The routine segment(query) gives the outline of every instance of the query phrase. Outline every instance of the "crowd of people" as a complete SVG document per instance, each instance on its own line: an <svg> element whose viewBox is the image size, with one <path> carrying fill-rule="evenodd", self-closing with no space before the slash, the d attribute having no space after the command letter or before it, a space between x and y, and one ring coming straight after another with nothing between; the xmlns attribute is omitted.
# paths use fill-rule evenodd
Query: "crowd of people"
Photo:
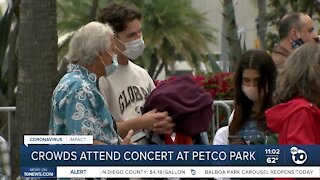
<svg viewBox="0 0 320 180"><path fill-rule="evenodd" d="M234 77L234 88L235 92L234 101L234 110L229 119L229 125L221 128L217 130L213 143L217 145L240 144L273 144L290 145L295 144L316 145L320 145L320 134L317 130L320 126L320 91L319 87L320 59L320 47L317 41L317 36L314 32L314 25L312 19L306 14L293 12L284 16L280 22L279 29L280 42L274 46L271 56L266 52L261 50L249 50L240 58ZM230 179L228 178L216 178L219 179Z"/></svg>
<svg viewBox="0 0 320 180"><path fill-rule="evenodd" d="M320 61L320 48L317 42L317 36L314 32L314 24L312 20L307 14L293 12L285 15L281 20L279 24L279 33L280 39L279 43L274 46L271 56L266 52L261 50L250 50L245 53L238 62L238 66L235 73L234 80L234 86L235 90L234 103L235 108L232 116L229 120L229 125L218 130L214 139L214 144L226 145L227 144L290 144L320 144L320 134L315 129L320 127L319 97L320 93L318 76Z"/></svg>
<svg viewBox="0 0 320 180"><path fill-rule="evenodd" d="M134 60L141 56L145 48L141 28L141 14L135 5L125 3L111 3L102 10L97 21L86 24L77 31L70 42L68 57L71 64L68 72L61 80L53 92L52 103L52 111L50 121L50 134L66 134L93 135L96 144L129 144L132 136L138 136L134 141L139 144L149 144L145 140L149 133L168 135L172 134L175 129L175 120L167 109L159 111L155 109L144 112L143 107L150 94L155 88L153 81L146 70L135 64ZM268 144L272 134L279 134L279 144L319 144L320 136L316 129L320 127L320 118L319 103L320 85L318 80L320 60L319 47L315 40L317 36L314 32L314 24L311 18L307 14L293 12L286 15L281 19L279 26L280 42L275 45L271 55L262 50L249 50L239 59L234 78L234 110L228 126L218 130L214 139L214 144Z"/></svg>
<svg viewBox="0 0 320 180"><path fill-rule="evenodd" d="M155 88L153 81L146 70L135 64L134 60L141 56L145 47L142 33L141 20L142 16L137 7L131 4L125 3L120 4L112 2L101 11L97 21L91 22L83 26L75 33L70 42L67 58L70 62L69 70L61 79L54 91L52 97L52 108L49 126L49 134L56 135L60 134L71 135L93 135L95 145L129 144L133 143L148 144L146 140L150 133L161 135L172 135L176 127L173 111L152 109L144 113L143 107L149 96ZM263 50L248 50L238 61L234 77L234 109L229 121L229 125L218 130L214 139L214 144L218 145L239 144L268 144L272 143L285 144L320 144L320 134L318 130L320 126L320 46L315 42L317 37L312 19L306 14L293 12L284 16L279 23L279 31L280 41L275 45L271 55ZM270 141L271 137L276 137L277 141Z"/></svg>

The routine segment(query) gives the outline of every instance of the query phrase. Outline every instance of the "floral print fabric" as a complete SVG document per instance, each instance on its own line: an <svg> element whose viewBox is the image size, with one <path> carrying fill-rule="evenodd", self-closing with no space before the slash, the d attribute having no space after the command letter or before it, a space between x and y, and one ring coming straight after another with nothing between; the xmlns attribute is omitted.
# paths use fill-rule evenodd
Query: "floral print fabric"
<svg viewBox="0 0 320 180"><path fill-rule="evenodd" d="M107 144L119 144L119 139L113 125L113 121L110 112L106 106L103 98L97 88L97 77L82 66L72 64L68 72L60 81L53 93L51 114L49 126L49 134L60 135L92 135L93 139L101 141Z"/></svg>

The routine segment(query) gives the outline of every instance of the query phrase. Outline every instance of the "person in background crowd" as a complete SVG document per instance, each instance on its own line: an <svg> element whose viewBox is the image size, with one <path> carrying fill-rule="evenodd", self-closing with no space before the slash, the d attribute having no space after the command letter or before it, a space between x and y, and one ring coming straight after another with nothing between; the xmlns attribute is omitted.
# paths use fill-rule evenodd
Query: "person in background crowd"
<svg viewBox="0 0 320 180"><path fill-rule="evenodd" d="M10 180L11 178L11 173L10 158L10 154L9 147L5 139L1 136L0 137L0 179L3 180Z"/></svg>
<svg viewBox="0 0 320 180"><path fill-rule="evenodd" d="M277 84L273 99L276 105L266 111L267 124L270 129L279 134L279 144L320 144L320 134L319 130L320 126L320 83L319 79L320 75L320 48L318 44L314 43L308 43L301 46L288 57L283 71L279 76L277 80Z"/></svg>
<svg viewBox="0 0 320 180"><path fill-rule="evenodd" d="M267 108L271 107L272 103L272 94L275 87L275 82L277 73L275 65L270 55L264 51L260 50L249 50L240 58L234 77L234 87L235 91L234 106L235 104L234 114L229 126L228 130L223 129L224 133L228 133L228 135L221 135L219 132L215 140L215 144L232 144L245 143L240 141L243 139L246 143L255 144L263 144L268 143L266 138L269 134L269 131L266 125L266 121L264 113ZM233 139L238 142L231 142L230 136L238 136L238 139ZM228 139L224 138L229 137L229 142L224 142ZM219 137L224 137L221 141Z"/></svg>
<svg viewBox="0 0 320 180"><path fill-rule="evenodd" d="M317 37L316 33L314 31L314 23L310 16L302 13L292 12L287 14L282 18L280 22L278 31L280 39L280 42L274 46L272 53L272 57L275 63L279 72L283 69L285 60L292 51L304 43L309 42L314 42Z"/></svg>
<svg viewBox="0 0 320 180"><path fill-rule="evenodd" d="M107 25L97 22L90 22L82 27L75 33L70 42L69 47L68 58L71 64L70 68L67 74L63 76L53 92L52 101L52 107L49 128L49 134L82 135L92 135L94 140L94 144L120 144L119 137L114 126L113 120L109 111L106 106L103 98L98 90L98 78L102 76L106 76L106 71L111 68L116 57L114 54L114 47L113 30ZM123 140L123 144L129 144L130 139L133 132L132 130L128 132L127 137Z"/></svg>
<svg viewBox="0 0 320 180"><path fill-rule="evenodd" d="M113 2L102 10L98 19L101 23L107 23L112 26L115 32L116 52L119 63L118 68L114 70L112 74L105 77L100 78L99 83L100 91L105 98L113 116L117 122L119 133L123 138L130 128L136 131L144 129L160 134L170 134L174 125L167 112L158 112L154 110L145 113L150 116L141 116L143 111L142 109L147 97L155 87L153 81L146 70L135 64L134 61L141 56L144 50L145 46L142 35L141 26L141 14L137 8L132 4L125 3L121 4L113 3Z"/></svg>

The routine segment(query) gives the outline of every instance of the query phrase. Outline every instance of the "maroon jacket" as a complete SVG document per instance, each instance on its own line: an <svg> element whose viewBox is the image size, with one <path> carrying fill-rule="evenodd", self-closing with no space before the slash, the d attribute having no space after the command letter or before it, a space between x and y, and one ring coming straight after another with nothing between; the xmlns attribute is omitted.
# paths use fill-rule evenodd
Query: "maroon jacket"
<svg viewBox="0 0 320 180"><path fill-rule="evenodd" d="M188 76L183 76L185 77L180 77L174 80L171 80L159 85L157 88L153 90L147 99L144 106L144 112L147 112L155 108L159 111L168 111L169 115L173 118L173 122L177 124L174 128L175 132L190 136L193 136L202 132L208 131L212 121L212 117L213 113L212 104L213 101L210 94L201 89L197 83Z"/></svg>

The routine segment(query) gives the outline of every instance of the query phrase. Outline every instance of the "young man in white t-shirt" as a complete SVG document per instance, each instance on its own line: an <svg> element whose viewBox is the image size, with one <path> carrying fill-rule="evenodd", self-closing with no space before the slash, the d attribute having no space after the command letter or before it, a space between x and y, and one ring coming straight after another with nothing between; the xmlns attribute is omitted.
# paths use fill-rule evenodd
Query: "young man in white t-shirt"
<svg viewBox="0 0 320 180"><path fill-rule="evenodd" d="M142 55L145 46L142 38L141 23L141 14L135 6L131 4L121 4L111 3L101 11L99 18L98 18L100 22L110 24L115 32L115 40L117 48L115 57L113 67L109 68L109 72L106 77L100 78L99 83L101 94L105 97L108 106L117 123L119 133L122 137L125 136L130 129L137 131L141 129L145 129L156 133L163 134L171 133L174 125L167 112L156 112L156 110L150 111L142 115L142 109L147 97L155 87L153 81L146 70L137 65L132 62L140 56Z"/></svg>

